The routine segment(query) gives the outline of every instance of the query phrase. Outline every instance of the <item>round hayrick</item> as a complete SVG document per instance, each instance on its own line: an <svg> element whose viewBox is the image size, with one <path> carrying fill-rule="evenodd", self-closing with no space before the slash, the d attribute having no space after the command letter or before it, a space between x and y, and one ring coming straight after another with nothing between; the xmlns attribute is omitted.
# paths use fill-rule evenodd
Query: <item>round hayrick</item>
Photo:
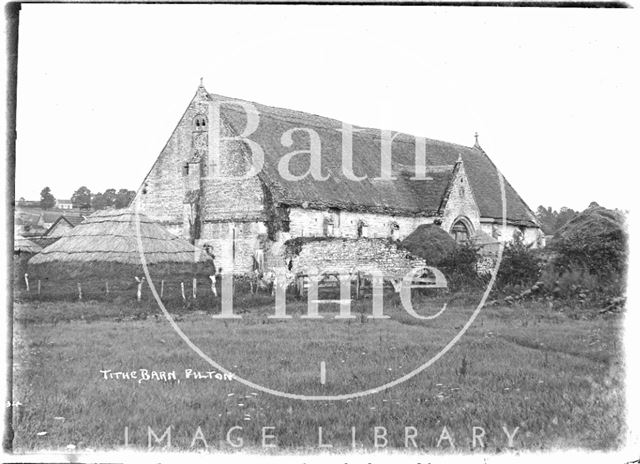
<svg viewBox="0 0 640 464"><path fill-rule="evenodd" d="M555 252L554 264L562 270L582 270L606 280L619 277L626 271L627 257L627 234L624 215L617 211L607 209L596 205L587 209L579 214L560 229L555 235L549 244L549 248Z"/></svg>
<svg viewBox="0 0 640 464"><path fill-rule="evenodd" d="M20 285L22 285L22 280L27 272L27 263L29 259L42 250L42 247L28 239L18 235L14 237L14 257L13 261L14 281Z"/></svg>
<svg viewBox="0 0 640 464"><path fill-rule="evenodd" d="M30 276L56 285L59 290L73 292L78 284L87 289L94 287L102 289L106 286L129 288L145 276L141 251L153 281L186 282L193 278L200 277L205 281L214 269L212 259L205 251L174 235L142 214L138 215L130 209L97 211L79 225L65 233L59 240L45 248L27 262ZM137 231L137 221L139 221L139 238Z"/></svg>
<svg viewBox="0 0 640 464"><path fill-rule="evenodd" d="M625 232L625 222L624 217L620 212L599 206L595 206L584 210L564 225L554 236L552 241L564 240L573 240L580 237L587 236L603 236L616 233Z"/></svg>
<svg viewBox="0 0 640 464"><path fill-rule="evenodd" d="M413 254L424 259L428 265L435 266L456 249L457 245L454 239L444 230L440 227L434 224L421 225L402 241L401 245Z"/></svg>
<svg viewBox="0 0 640 464"><path fill-rule="evenodd" d="M14 254L25 254L34 255L42 250L42 247L30 240L18 235L14 239Z"/></svg>

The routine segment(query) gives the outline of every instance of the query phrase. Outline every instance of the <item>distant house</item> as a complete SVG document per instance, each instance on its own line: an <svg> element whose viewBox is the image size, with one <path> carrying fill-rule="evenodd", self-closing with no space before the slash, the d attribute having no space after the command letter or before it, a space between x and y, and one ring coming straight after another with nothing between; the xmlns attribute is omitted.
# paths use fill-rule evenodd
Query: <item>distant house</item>
<svg viewBox="0 0 640 464"><path fill-rule="evenodd" d="M29 212L19 211L21 212L16 212L14 222L14 230L15 234L25 237L41 236L48 228L45 222L45 219L42 213L38 212Z"/></svg>
<svg viewBox="0 0 640 464"><path fill-rule="evenodd" d="M20 209L16 208L14 219L14 234L30 239L41 246L46 246L54 242L67 231L71 229L83 221L85 217L81 215L71 213L64 215L59 211L46 211L30 209Z"/></svg>
<svg viewBox="0 0 640 464"><path fill-rule="evenodd" d="M60 199L56 200L56 206L58 209L69 210L73 209L73 205L71 201L72 200L63 200Z"/></svg>
<svg viewBox="0 0 640 464"><path fill-rule="evenodd" d="M68 216L60 215L42 235L34 240L38 245L45 247L53 243L84 220L84 216Z"/></svg>
<svg viewBox="0 0 640 464"><path fill-rule="evenodd" d="M74 227L74 225L69 219L64 216L59 216L58 218L49 228L43 235L43 237L52 238L58 238L66 232Z"/></svg>

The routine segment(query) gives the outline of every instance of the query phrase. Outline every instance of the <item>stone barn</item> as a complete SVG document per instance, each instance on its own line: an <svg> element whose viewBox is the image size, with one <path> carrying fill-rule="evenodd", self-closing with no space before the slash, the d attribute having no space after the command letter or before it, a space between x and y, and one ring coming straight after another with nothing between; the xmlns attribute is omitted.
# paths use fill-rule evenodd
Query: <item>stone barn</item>
<svg viewBox="0 0 640 464"><path fill-rule="evenodd" d="M527 244L543 245L543 237L534 214L506 180L506 230L502 226L501 192L496 167L477 142L470 147L398 133L353 126L325 117L209 94L201 84L174 131L138 190L135 201L142 212L174 233L199 246L211 245L216 258L216 266L237 274L292 265L286 251L288 241L301 237L344 240L387 239L392 243L402 240L422 224L436 224L459 242L470 240L480 231L498 240L507 241L519 234ZM252 162L257 175L251 175Z"/></svg>

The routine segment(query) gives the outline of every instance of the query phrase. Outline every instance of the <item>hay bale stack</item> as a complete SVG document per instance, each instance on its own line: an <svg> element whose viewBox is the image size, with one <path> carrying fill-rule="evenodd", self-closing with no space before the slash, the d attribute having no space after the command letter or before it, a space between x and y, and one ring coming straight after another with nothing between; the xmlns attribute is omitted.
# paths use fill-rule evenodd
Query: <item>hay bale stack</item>
<svg viewBox="0 0 640 464"><path fill-rule="evenodd" d="M41 251L42 247L32 241L21 236L16 236L14 239L14 254L28 254L33 255Z"/></svg>
<svg viewBox="0 0 640 464"><path fill-rule="evenodd" d="M110 282L114 289L119 283L128 288L135 287L135 278L144 276L136 226L137 219L135 212L129 209L98 211L69 231L57 241L43 249L40 253L29 260L28 267L30 274L35 278L66 283L74 289L77 282L104 288L106 282ZM140 238L145 260L153 280L165 280L173 282L187 282L194 277L201 276L204 282L213 271L213 263L207 253L184 240L173 235L162 227L141 214L139 214Z"/></svg>
<svg viewBox="0 0 640 464"><path fill-rule="evenodd" d="M618 282L622 288L626 280L624 276L626 272L628 253L627 246L628 238L624 215L617 211L611 210L599 206L595 206L587 209L579 214L560 229L548 246L550 250L554 252L553 264L560 270L581 272L586 271L590 274L598 277L600 284L607 282Z"/></svg>
<svg viewBox="0 0 640 464"><path fill-rule="evenodd" d="M584 236L604 236L621 233L625 233L625 220L622 214L617 211L598 206L594 206L584 210L564 225L553 237L553 241L566 240L574 240Z"/></svg>
<svg viewBox="0 0 640 464"><path fill-rule="evenodd" d="M427 265L436 266L448 255L456 249L457 245L454 239L445 231L439 226L432 224L421 225L401 242L401 246L409 251L413 254L422 258L426 261Z"/></svg>

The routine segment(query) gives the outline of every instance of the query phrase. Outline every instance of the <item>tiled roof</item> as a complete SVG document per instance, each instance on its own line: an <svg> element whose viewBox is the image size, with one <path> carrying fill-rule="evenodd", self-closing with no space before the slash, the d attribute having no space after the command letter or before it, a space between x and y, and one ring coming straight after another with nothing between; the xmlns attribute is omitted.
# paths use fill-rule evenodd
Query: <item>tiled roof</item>
<svg viewBox="0 0 640 464"><path fill-rule="evenodd" d="M78 215L64 215L63 217L74 227L84 221L85 217Z"/></svg>
<svg viewBox="0 0 640 464"><path fill-rule="evenodd" d="M55 228L60 221L63 221L69 224L72 228L76 226L81 223L85 218L81 216L70 216L60 215L53 223L43 235L46 236L50 234Z"/></svg>
<svg viewBox="0 0 640 464"><path fill-rule="evenodd" d="M351 210L375 211L402 214L422 214L431 215L438 211L453 167L460 157L464 164L481 216L498 219L502 217L501 192L496 168L483 150L478 147L469 147L425 138L427 167L448 166L448 170L437 170L427 175L433 180L411 180L405 169L392 181L379 181L381 161L381 130L354 126L353 141L353 171L356 176L367 175L367 179L356 181L347 178L342 171L342 122L302 112L253 103L260 115L258 128L248 137L262 146L265 153L265 164L260 176L271 192L275 202L292 205L307 204L311 207L333 207ZM301 131L293 134L293 146L285 147L281 141L282 133L298 127L312 128L321 137L322 175L330 175L326 181L316 180L309 176L299 181L288 181L280 175L277 168L279 160L286 154L309 146L309 136ZM532 225L536 223L535 216L509 183L505 181L507 219ZM405 134L396 134L392 143L392 159L395 166L401 165L413 169L415 157L415 137ZM246 114L238 105L221 105L222 118L238 133L242 133L247 124ZM309 168L308 156L293 156L290 164L291 174L304 174ZM222 101L235 100L210 93L209 98Z"/></svg>

